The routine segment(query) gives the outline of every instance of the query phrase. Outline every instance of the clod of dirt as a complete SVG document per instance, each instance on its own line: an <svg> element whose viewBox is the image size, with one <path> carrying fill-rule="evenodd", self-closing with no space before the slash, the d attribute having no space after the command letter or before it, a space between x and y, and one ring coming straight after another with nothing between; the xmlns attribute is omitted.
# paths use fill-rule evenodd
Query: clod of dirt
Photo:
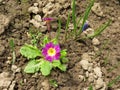
<svg viewBox="0 0 120 90"><path fill-rule="evenodd" d="M11 83L9 90L14 90L14 89L16 82L17 81L12 81L12 85Z"/></svg>
<svg viewBox="0 0 120 90"><path fill-rule="evenodd" d="M84 34L88 36L89 35L93 35L94 33L94 29L90 28L86 29L88 30L83 31L83 35Z"/></svg>
<svg viewBox="0 0 120 90"><path fill-rule="evenodd" d="M22 71L21 70L21 68L19 68L15 65L12 65L11 69L13 72L14 73Z"/></svg>
<svg viewBox="0 0 120 90"><path fill-rule="evenodd" d="M102 72L100 67L96 67L94 68L94 72L98 77L102 77Z"/></svg>
<svg viewBox="0 0 120 90"><path fill-rule="evenodd" d="M2 72L0 75L0 87L7 88L8 88L11 83L13 79L13 77L12 75L11 77L9 72Z"/></svg>
<svg viewBox="0 0 120 90"><path fill-rule="evenodd" d="M93 45L99 45L100 43L100 42L97 38L93 38L92 41Z"/></svg>
<svg viewBox="0 0 120 90"><path fill-rule="evenodd" d="M42 22L41 16L39 15L35 15L33 19L29 21L31 22L29 23L32 23L36 28L40 28L41 31L45 31L47 27L43 25L45 25L45 22Z"/></svg>
<svg viewBox="0 0 120 90"><path fill-rule="evenodd" d="M30 8L29 6L28 12L33 12L31 13L37 14L39 12L39 8L35 6L31 6Z"/></svg>
<svg viewBox="0 0 120 90"><path fill-rule="evenodd" d="M48 14L50 14L54 12L52 9L54 7L54 3L53 5L50 1L43 9L43 13Z"/></svg>
<svg viewBox="0 0 120 90"><path fill-rule="evenodd" d="M99 90L97 89L102 90L106 90L106 86L105 83L102 78L99 78L97 79L95 85L96 83L95 87L96 89L94 90Z"/></svg>
<svg viewBox="0 0 120 90"><path fill-rule="evenodd" d="M90 63L86 60L82 60L81 59L80 64L84 70L88 70L88 69L90 65Z"/></svg>
<svg viewBox="0 0 120 90"><path fill-rule="evenodd" d="M87 54L89 53L83 53L82 58L84 60L91 61L91 57Z"/></svg>
<svg viewBox="0 0 120 90"><path fill-rule="evenodd" d="M0 56L2 56L5 50L5 47L2 45L0 45Z"/></svg>
<svg viewBox="0 0 120 90"><path fill-rule="evenodd" d="M92 73L90 73L88 79L88 80L90 83L94 81L94 74Z"/></svg>
<svg viewBox="0 0 120 90"><path fill-rule="evenodd" d="M50 90L49 81L48 80L44 80L41 84L43 86L43 90Z"/></svg>
<svg viewBox="0 0 120 90"><path fill-rule="evenodd" d="M101 10L100 3L94 3L94 7L93 5L92 10L97 16L101 16L102 18L103 14L102 9Z"/></svg>
<svg viewBox="0 0 120 90"><path fill-rule="evenodd" d="M5 31L5 27L7 27L10 21L10 18L2 14L0 16L0 35Z"/></svg>

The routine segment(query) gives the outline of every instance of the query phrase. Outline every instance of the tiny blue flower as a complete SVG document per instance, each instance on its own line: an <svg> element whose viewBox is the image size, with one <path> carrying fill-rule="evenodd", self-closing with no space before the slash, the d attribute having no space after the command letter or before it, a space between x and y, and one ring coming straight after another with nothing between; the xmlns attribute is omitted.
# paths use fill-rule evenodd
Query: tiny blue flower
<svg viewBox="0 0 120 90"><path fill-rule="evenodd" d="M82 30L82 31L86 31L84 30L88 29L89 25L88 22L86 22L83 27Z"/></svg>

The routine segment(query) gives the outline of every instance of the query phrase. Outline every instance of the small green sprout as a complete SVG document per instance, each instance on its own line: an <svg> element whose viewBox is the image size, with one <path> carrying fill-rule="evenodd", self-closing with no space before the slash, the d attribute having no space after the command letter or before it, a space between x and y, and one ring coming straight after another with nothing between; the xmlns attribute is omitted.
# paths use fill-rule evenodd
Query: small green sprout
<svg viewBox="0 0 120 90"><path fill-rule="evenodd" d="M16 56L14 48L15 48L14 40L12 38L9 43L12 53L12 64L14 64L16 59Z"/></svg>
<svg viewBox="0 0 120 90"><path fill-rule="evenodd" d="M51 86L56 87L58 87L57 81L53 79L51 80L49 80Z"/></svg>
<svg viewBox="0 0 120 90"><path fill-rule="evenodd" d="M113 80L110 82L109 82L107 86L110 87L112 87L116 82L120 81L120 76L117 77Z"/></svg>
<svg viewBox="0 0 120 90"><path fill-rule="evenodd" d="M65 39L64 37L65 41L70 38L74 40L84 39L93 38L99 35L110 25L111 21L110 19L107 23L106 23L102 25L97 29L95 30L94 34L86 36L87 37L82 37L80 36L82 33L83 32L88 28L88 23L86 23L88 19L91 9L94 4L95 0L90 0L90 3L87 8L85 12L83 18L81 15L77 21L77 18L76 13L75 8L76 10L76 5L75 4L76 0L72 0L72 21L74 29L68 32L70 22L71 18L70 20L70 14L68 14L67 23L66 22L65 33ZM59 19L59 32L61 28L61 23ZM81 21L82 21L81 26L79 26L80 22Z"/></svg>
<svg viewBox="0 0 120 90"><path fill-rule="evenodd" d="M66 50L61 50L60 46L56 40L57 39L49 40L46 36L43 40L43 43L41 44L42 48L42 50L39 50L36 46L25 44L22 48L21 46L20 52L23 56L30 60L24 70L24 72L29 73L34 73L40 71L41 71L42 75L46 76L49 75L53 67L54 68L58 68L62 71L66 71L66 67L65 63L68 61L66 57L67 53Z"/></svg>

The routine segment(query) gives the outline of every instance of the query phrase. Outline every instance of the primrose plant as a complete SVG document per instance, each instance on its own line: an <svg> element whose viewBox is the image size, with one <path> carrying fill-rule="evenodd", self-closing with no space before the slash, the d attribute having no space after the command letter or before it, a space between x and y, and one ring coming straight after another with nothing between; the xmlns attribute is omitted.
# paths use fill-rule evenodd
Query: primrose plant
<svg viewBox="0 0 120 90"><path fill-rule="evenodd" d="M42 45L41 43L42 48L41 50L39 49L35 46L30 45L26 44L25 45L21 47L20 52L23 56L27 58L29 61L27 65L24 70L24 72L29 73L35 73L39 71L41 71L42 75L46 76L49 75L53 67L54 68L58 68L62 71L66 71L66 67L65 63L69 60L66 57L67 54L66 49L62 50L61 50L60 46L57 41L56 39L49 40L48 37L44 37L43 41Z"/></svg>

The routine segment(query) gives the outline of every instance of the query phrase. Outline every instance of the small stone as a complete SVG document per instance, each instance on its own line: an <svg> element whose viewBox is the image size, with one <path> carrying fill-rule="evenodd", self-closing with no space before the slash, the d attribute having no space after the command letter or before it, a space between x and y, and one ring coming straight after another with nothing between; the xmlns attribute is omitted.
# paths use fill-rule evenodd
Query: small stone
<svg viewBox="0 0 120 90"><path fill-rule="evenodd" d="M97 15L99 16L103 16L103 13L101 8L100 3L94 3L94 5L91 10Z"/></svg>
<svg viewBox="0 0 120 90"><path fill-rule="evenodd" d="M0 87L8 88L12 81L13 77L9 75L11 74L8 72L2 72L0 75Z"/></svg>
<svg viewBox="0 0 120 90"><path fill-rule="evenodd" d="M88 71L85 73L86 77L90 76L89 75L89 72Z"/></svg>
<svg viewBox="0 0 120 90"><path fill-rule="evenodd" d="M41 27L40 26L40 23L38 22L34 19L30 20L30 22L31 23L37 28Z"/></svg>
<svg viewBox="0 0 120 90"><path fill-rule="evenodd" d="M102 77L102 73L100 67L96 67L94 68L94 72L98 77Z"/></svg>
<svg viewBox="0 0 120 90"><path fill-rule="evenodd" d="M86 36L94 35L94 30L95 29L90 28L86 29L84 32L83 30L83 34L88 35Z"/></svg>
<svg viewBox="0 0 120 90"><path fill-rule="evenodd" d="M99 48L98 48L94 46L94 51L99 51Z"/></svg>
<svg viewBox="0 0 120 90"><path fill-rule="evenodd" d="M92 41L93 45L99 45L100 43L98 39L97 38L93 38Z"/></svg>
<svg viewBox="0 0 120 90"><path fill-rule="evenodd" d="M91 57L87 54L89 53L83 53L82 58L84 60L91 61Z"/></svg>
<svg viewBox="0 0 120 90"><path fill-rule="evenodd" d="M15 65L12 65L11 70L15 73L16 73L21 71L21 68L19 68Z"/></svg>
<svg viewBox="0 0 120 90"><path fill-rule="evenodd" d="M36 8L39 4L38 3L34 3L34 5Z"/></svg>
<svg viewBox="0 0 120 90"><path fill-rule="evenodd" d="M88 79L89 82L93 82L94 80L94 74L92 73L90 73Z"/></svg>
<svg viewBox="0 0 120 90"><path fill-rule="evenodd" d="M54 3L53 5L50 1L44 8L43 6L43 13L47 14L48 12L49 14L53 12L52 9L53 11Z"/></svg>
<svg viewBox="0 0 120 90"><path fill-rule="evenodd" d="M11 69L14 73L16 71L17 67L16 65L12 65Z"/></svg>
<svg viewBox="0 0 120 90"><path fill-rule="evenodd" d="M8 60L11 60L13 58L11 57L7 57Z"/></svg>
<svg viewBox="0 0 120 90"><path fill-rule="evenodd" d="M35 15L34 19L39 22L42 22L41 16L39 15Z"/></svg>
<svg viewBox="0 0 120 90"><path fill-rule="evenodd" d="M84 70L88 70L88 69L90 65L90 63L86 60L81 60L80 63L82 67Z"/></svg>
<svg viewBox="0 0 120 90"><path fill-rule="evenodd" d="M10 18L9 17L2 14L0 14L0 35L5 31L5 27L7 27L10 21Z"/></svg>
<svg viewBox="0 0 120 90"><path fill-rule="evenodd" d="M32 6L32 8L31 6L28 10L28 12L33 12L31 13L37 14L39 12L39 8L37 7Z"/></svg>
<svg viewBox="0 0 120 90"><path fill-rule="evenodd" d="M44 80L41 84L43 86L44 90L50 90L50 88L48 80Z"/></svg>
<svg viewBox="0 0 120 90"><path fill-rule="evenodd" d="M17 81L12 81L12 85L11 83L9 90L14 90L14 89L16 82Z"/></svg>
<svg viewBox="0 0 120 90"><path fill-rule="evenodd" d="M104 87L104 83L103 79L99 78L96 80L95 86L96 90L97 90ZM104 90L105 90L105 89L104 88Z"/></svg>
<svg viewBox="0 0 120 90"><path fill-rule="evenodd" d="M2 45L0 45L0 56L2 56L5 51L5 47Z"/></svg>
<svg viewBox="0 0 120 90"><path fill-rule="evenodd" d="M85 76L79 75L78 76L81 82L84 81L85 78L83 77Z"/></svg>

